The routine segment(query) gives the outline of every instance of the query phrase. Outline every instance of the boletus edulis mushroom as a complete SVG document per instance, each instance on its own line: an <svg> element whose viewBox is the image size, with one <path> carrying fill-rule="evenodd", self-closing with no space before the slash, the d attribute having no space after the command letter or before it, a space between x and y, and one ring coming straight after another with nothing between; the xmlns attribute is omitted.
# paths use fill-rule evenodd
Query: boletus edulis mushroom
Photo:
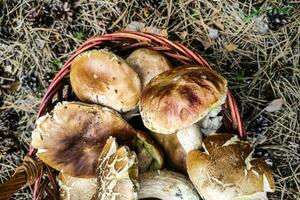
<svg viewBox="0 0 300 200"><path fill-rule="evenodd" d="M138 174L137 157L135 152L129 150L128 146L123 146L119 147L114 137L110 137L107 141L101 152L98 163L97 172L97 182L98 184L97 191L94 197L98 200L137 200L139 187L138 180Z"/></svg>
<svg viewBox="0 0 300 200"><path fill-rule="evenodd" d="M152 132L152 134L158 143L164 150L167 160L168 166L181 172L186 173L186 158L189 151L197 149L200 149L202 145L202 135L200 131L200 129L197 123L194 124L186 128L180 129L177 133L169 134L161 134Z"/></svg>
<svg viewBox="0 0 300 200"><path fill-rule="evenodd" d="M57 177L58 183L60 187L60 200L90 200L96 192L97 184L96 178L83 178L73 177L66 175L61 172L60 172L58 176Z"/></svg>
<svg viewBox="0 0 300 200"><path fill-rule="evenodd" d="M272 192L275 188L272 172L264 161L260 159L255 159L251 157L253 149L249 143L245 141L241 141L237 136L230 134L212 134L204 139L203 146L205 152L198 150L190 151L187 158L187 169L189 177L201 196L205 200L213 200L217 199L228 200L258 200L267 199L266 192Z"/></svg>
<svg viewBox="0 0 300 200"><path fill-rule="evenodd" d="M141 80L141 82L142 88L148 84L152 78L172 68L172 66L165 56L160 53L157 51L152 50L145 48L141 48L134 51L127 57L126 61L138 74Z"/></svg>
<svg viewBox="0 0 300 200"><path fill-rule="evenodd" d="M116 200L132 200L150 198L156 198L164 200L196 200L200 199L198 194L194 187L187 177L178 173L164 170L152 170L139 174L137 168L137 163L138 161L134 152L131 152L126 146L118 147L118 146L114 138L109 138L101 153L99 160L97 171L97 177L98 187L95 200L105 200L109 199Z"/></svg>
<svg viewBox="0 0 300 200"><path fill-rule="evenodd" d="M143 89L140 100L139 108L144 125L150 130L157 133L166 134L171 134L176 132L181 129L186 128L192 125L205 117L210 112L214 109L219 107L223 103L227 93L227 81L217 72L205 66L188 65L175 68L167 71L153 78L147 86Z"/></svg>
<svg viewBox="0 0 300 200"><path fill-rule="evenodd" d="M63 173L74 177L89 178L95 177L97 160L107 138L114 136L120 144L125 144L129 146L133 146L136 138L136 131L124 120L115 112L108 108L97 105L93 105L75 102L65 102L57 104L51 112L39 118L35 129L32 134L32 146L37 149L37 156L45 163L59 171L63 171Z"/></svg>
<svg viewBox="0 0 300 200"><path fill-rule="evenodd" d="M137 107L141 92L141 84L137 73L126 63L124 59L108 51L102 50L91 50L78 55L71 64L70 77L71 86L77 96L81 101L99 104L112 108L120 112L124 112L132 110Z"/></svg>

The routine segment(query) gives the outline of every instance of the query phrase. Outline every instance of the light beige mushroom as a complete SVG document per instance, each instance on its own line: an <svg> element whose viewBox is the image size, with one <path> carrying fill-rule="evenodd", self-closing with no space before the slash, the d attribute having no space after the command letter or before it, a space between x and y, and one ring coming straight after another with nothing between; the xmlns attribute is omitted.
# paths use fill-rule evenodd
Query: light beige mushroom
<svg viewBox="0 0 300 200"><path fill-rule="evenodd" d="M120 112L125 112L136 108L141 94L141 84L138 75L125 61L125 60L109 51L99 50L91 50L78 55L71 64L70 77L70 81L73 89L76 95L80 100L103 105L114 109Z"/></svg>
<svg viewBox="0 0 300 200"><path fill-rule="evenodd" d="M126 61L138 74L141 80L142 88L148 84L152 78L172 68L172 66L165 56L160 53L157 51L152 50L144 48L141 48L134 51L130 54L126 60Z"/></svg>
<svg viewBox="0 0 300 200"><path fill-rule="evenodd" d="M57 176L58 183L60 187L60 200L90 200L96 192L97 184L96 178L84 178L72 177L61 173Z"/></svg>
<svg viewBox="0 0 300 200"><path fill-rule="evenodd" d="M114 136L120 144L125 144L132 147L135 145L136 133L134 129L115 112L110 109L97 105L93 105L75 102L64 102L55 106L55 108L49 113L39 118L35 129L32 134L32 146L37 149L37 156L45 163L59 171L63 171L63 173L74 177L89 178L95 177L96 166L97 160L107 138Z"/></svg>
<svg viewBox="0 0 300 200"><path fill-rule="evenodd" d="M227 93L227 81L220 74L213 70L203 66L189 65L175 68L167 71L153 78L147 86L143 89L139 106L142 119L145 126L153 132L164 134L171 134L176 132L181 129L186 128L192 125L205 117L211 111L223 103Z"/></svg>
<svg viewBox="0 0 300 200"><path fill-rule="evenodd" d="M159 170L157 171L148 171L139 175L140 188L139 195L139 199L152 198L156 198L164 200L201 200L197 192L192 184L189 179L185 176L176 172L169 171L165 170Z"/></svg>
<svg viewBox="0 0 300 200"><path fill-rule="evenodd" d="M213 134L204 139L203 147L206 151L194 150L189 153L187 159L187 168L189 177L203 199L208 200L213 200L217 199L228 200L251 200L266 199L266 192L273 192L275 187L272 172L264 161L259 159L255 159L251 157L253 149L248 142L242 141L236 136L229 134Z"/></svg>
<svg viewBox="0 0 300 200"><path fill-rule="evenodd" d="M187 177L178 173L164 170L153 170L138 174L137 165L137 161L135 153L130 151L127 147L123 146L119 148L114 138L109 138L101 153L97 170L97 176L98 188L95 196L94 197L95 200L132 200L148 198L156 198L164 200L200 200L199 195Z"/></svg>
<svg viewBox="0 0 300 200"><path fill-rule="evenodd" d="M95 196L97 200L138 200L138 193L139 185L137 181L138 177L138 173L137 158L135 152L129 150L129 148L125 146L119 147L114 138L110 137L107 141L100 155L98 163L97 172L97 181L98 185L96 194Z"/></svg>

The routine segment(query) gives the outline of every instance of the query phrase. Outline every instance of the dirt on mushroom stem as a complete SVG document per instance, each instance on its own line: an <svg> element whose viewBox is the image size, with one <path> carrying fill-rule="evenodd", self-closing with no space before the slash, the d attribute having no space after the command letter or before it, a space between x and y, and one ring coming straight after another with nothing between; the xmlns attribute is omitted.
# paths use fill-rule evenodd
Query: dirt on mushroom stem
<svg viewBox="0 0 300 200"><path fill-rule="evenodd" d="M118 30L125 27L132 21L146 22L146 26L151 25L168 31L169 38L182 41L185 45L201 54L206 59L220 69L227 79L238 101L247 129L251 131L251 127L262 116L268 120L269 124L260 133L263 139L257 147L268 151L273 155L273 169L276 181L276 193L269 195L269 199L299 199L299 163L300 103L299 40L299 11L300 5L292 1L281 0L277 1L263 1L258 5L253 5L253 1L218 1L210 2L204 0L194 1L161 1L160 5L155 8L138 4L131 1L104 0L94 1L75 1L71 8L74 12L72 23L58 18L48 21L36 19L34 23L29 19L29 15L32 11L41 9L38 0L5 0L0 2L0 69L5 71L0 73L0 79L7 78L17 81L34 71L40 79L38 92L44 93L47 85L45 79L48 73L52 77L72 51L87 38L95 35ZM1 131L9 135L13 134L23 144L21 149L22 155L26 154L30 140L30 136L41 96L21 86L17 91L5 91L0 104L0 114L5 113L12 109L19 113L18 130L10 132L7 125L1 124ZM275 31L269 30L267 22L262 18L254 17L266 16L269 8L278 10L285 13L291 18L291 22L280 27ZM7 179L17 165L20 159L11 153L11 158L2 158L0 170L1 180ZM262 109L266 107L271 101L280 97L285 98L285 103L282 109L273 113L261 113ZM12 199L31 199L29 190L22 191L16 194ZM232 42L237 48L231 52L223 47ZM265 33L257 33L257 26L266 27ZM210 38L212 32L216 33L214 39ZM45 0L45 5L55 1ZM49 14L45 13L45 17L49 19ZM257 141L255 136L250 141ZM258 130L262 124L257 123Z"/></svg>

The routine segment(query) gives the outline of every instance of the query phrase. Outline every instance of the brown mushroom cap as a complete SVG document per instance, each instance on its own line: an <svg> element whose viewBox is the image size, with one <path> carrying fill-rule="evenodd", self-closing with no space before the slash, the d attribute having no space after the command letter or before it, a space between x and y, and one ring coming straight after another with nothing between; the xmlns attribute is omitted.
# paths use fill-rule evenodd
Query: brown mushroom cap
<svg viewBox="0 0 300 200"><path fill-rule="evenodd" d="M60 200L71 200L69 199L76 200L90 200L96 192L97 184L96 178L83 178L73 177L60 173L57 177L58 182L60 187Z"/></svg>
<svg viewBox="0 0 300 200"><path fill-rule="evenodd" d="M62 170L64 174L75 177L88 178L95 177L97 159L107 139L111 136L115 136L120 144L124 144L131 145L134 141L136 137L136 133L134 129L115 112L107 108L96 105L91 105L74 102L64 102L59 104L48 114L39 118L37 122L37 126L32 135L32 144L34 148L38 149L37 156L44 162L57 170Z"/></svg>
<svg viewBox="0 0 300 200"><path fill-rule="evenodd" d="M257 159L252 159L251 155L253 150L249 143L239 140L238 137L231 134L216 134L210 135L204 140L204 145L205 153L198 150L190 151L187 158L187 166L189 177L202 197L207 200L221 199L228 200L240 198L247 196L255 195L259 193L263 196L267 192L273 191L275 187L271 171L263 160Z"/></svg>
<svg viewBox="0 0 300 200"><path fill-rule="evenodd" d="M165 56L160 53L156 51L144 48L140 48L132 52L126 60L126 61L138 74L141 80L142 88L148 84L152 78L172 68L172 66Z"/></svg>
<svg viewBox="0 0 300 200"><path fill-rule="evenodd" d="M138 157L138 161L139 171L142 172L146 171L148 169L153 170L162 169L164 165L164 156L161 150L157 144L151 139L151 137L144 132L139 130L137 130L137 136L138 140L137 141Z"/></svg>
<svg viewBox="0 0 300 200"><path fill-rule="evenodd" d="M109 199L120 200L138 200L138 193L139 186L137 181L138 177L138 173L137 160L135 152L129 150L127 146L118 147L118 145L113 137L110 137L107 141L101 152L98 163L97 172L97 181L98 185L96 195L95 195L97 200L105 200Z"/></svg>
<svg viewBox="0 0 300 200"><path fill-rule="evenodd" d="M70 80L72 87L75 93L80 100L100 104L114 109L121 112L125 112L133 109L137 106L141 92L141 84L137 73L121 58L110 52L102 50L91 50L93 51L88 51L81 54L75 58L71 65Z"/></svg>
<svg viewBox="0 0 300 200"><path fill-rule="evenodd" d="M172 69L161 74L152 79L148 85L143 89L139 106L142 119L145 126L152 131L163 134L171 134L183 128L190 126L200 120L211 110L223 102L227 92L227 81L217 72L207 67L194 65L189 65Z"/></svg>

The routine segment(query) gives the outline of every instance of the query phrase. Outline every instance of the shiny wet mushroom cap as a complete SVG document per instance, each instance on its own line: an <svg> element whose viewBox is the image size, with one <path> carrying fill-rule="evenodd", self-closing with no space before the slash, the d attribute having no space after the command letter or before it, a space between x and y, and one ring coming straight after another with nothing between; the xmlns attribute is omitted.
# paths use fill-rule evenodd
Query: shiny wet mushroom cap
<svg viewBox="0 0 300 200"><path fill-rule="evenodd" d="M165 72L157 76L143 89L139 106L142 119L145 126L151 131L163 134L171 134L183 128L186 128L199 121L213 109L223 103L227 93L227 81L217 72L207 67L194 65L188 65L175 68Z"/></svg>
<svg viewBox="0 0 300 200"><path fill-rule="evenodd" d="M172 66L165 56L157 51L152 50L144 48L141 48L134 51L127 57L126 62L138 73L141 80L142 88L147 85L150 81L151 79L165 71L166 71L172 68Z"/></svg>
<svg viewBox="0 0 300 200"><path fill-rule="evenodd" d="M60 187L60 200L90 200L96 192L97 184L96 178L83 178L73 177L60 173L57 177L58 183Z"/></svg>
<svg viewBox="0 0 300 200"><path fill-rule="evenodd" d="M194 150L188 153L187 162L188 175L201 196L206 200L213 200L217 199L230 200L241 200L246 199L250 200L263 199L267 199L266 192L270 192L274 191L275 187L274 181L271 170L263 160L251 158L253 149L248 142L242 141L236 136L229 134L213 134L204 139L204 143L203 146L206 152L202 152L199 150Z"/></svg>
<svg viewBox="0 0 300 200"><path fill-rule="evenodd" d="M141 84L138 75L125 61L125 60L109 51L99 50L91 50L78 55L71 64L70 77L70 81L73 89L76 95L80 100L103 105L114 109L120 112L124 112L132 110L137 106L141 92Z"/></svg>
<svg viewBox="0 0 300 200"><path fill-rule="evenodd" d="M56 105L54 109L49 113L39 118L35 129L32 134L32 146L37 149L37 156L45 163L59 171L63 171L64 174L76 177L87 178L95 177L96 166L99 155L106 141L110 136L114 136L120 144L132 145L135 142L136 134L135 130L115 112L107 108L97 105L92 105L75 102L63 102L63 103Z"/></svg>
<svg viewBox="0 0 300 200"><path fill-rule="evenodd" d="M128 150L130 149L126 146L119 147L114 137L110 137L107 141L100 155L98 163L97 172L97 181L98 185L96 194L94 199L99 200L109 200L107 199L116 200L138 200L138 193L139 185L137 181L138 175L137 158L135 152Z"/></svg>

